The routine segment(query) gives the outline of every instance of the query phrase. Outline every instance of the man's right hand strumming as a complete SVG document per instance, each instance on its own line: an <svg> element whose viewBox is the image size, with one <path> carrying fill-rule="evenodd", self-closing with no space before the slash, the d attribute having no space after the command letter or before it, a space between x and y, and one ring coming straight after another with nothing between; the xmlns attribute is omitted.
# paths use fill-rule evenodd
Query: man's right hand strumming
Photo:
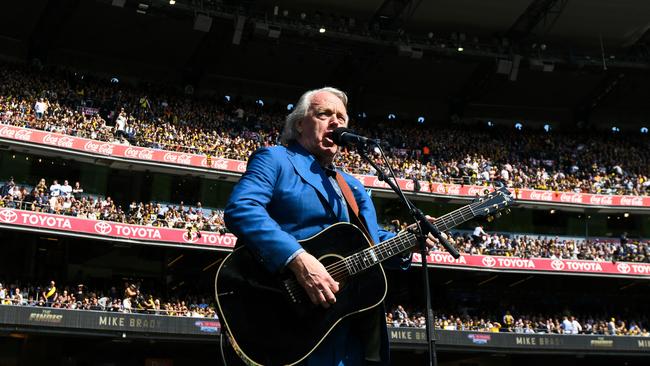
<svg viewBox="0 0 650 366"><path fill-rule="evenodd" d="M336 302L336 298L334 294L339 291L339 283L332 278L325 268L322 263L317 260L314 256L306 252L302 252L295 257L288 265L289 269L294 273L298 281L305 290L313 303L327 308Z"/></svg>

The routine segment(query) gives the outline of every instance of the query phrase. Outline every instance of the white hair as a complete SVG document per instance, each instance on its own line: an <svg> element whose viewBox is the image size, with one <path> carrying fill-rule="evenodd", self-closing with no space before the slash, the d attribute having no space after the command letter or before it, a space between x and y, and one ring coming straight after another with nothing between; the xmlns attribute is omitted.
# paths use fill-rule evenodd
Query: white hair
<svg viewBox="0 0 650 366"><path fill-rule="evenodd" d="M311 90L304 93L299 99L296 105L290 114L286 118L285 124L282 133L280 137L280 141L283 145L287 145L291 142L297 140L299 134L296 128L296 124L307 115L311 102L312 97L319 92L328 92L333 94L343 102L343 105L347 107L348 98L344 91L331 87L323 87L323 88Z"/></svg>

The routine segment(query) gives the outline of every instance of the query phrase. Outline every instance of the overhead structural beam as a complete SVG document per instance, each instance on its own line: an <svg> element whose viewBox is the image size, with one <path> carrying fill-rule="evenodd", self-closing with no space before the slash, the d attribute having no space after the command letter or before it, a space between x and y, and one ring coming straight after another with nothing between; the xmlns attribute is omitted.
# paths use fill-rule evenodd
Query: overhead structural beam
<svg viewBox="0 0 650 366"><path fill-rule="evenodd" d="M621 72L614 72L610 71L605 73L604 77L598 85L586 95L578 105L574 108L575 119L579 121L581 120L586 122L588 121L592 111L597 108L601 103L619 87L625 76L625 74Z"/></svg>
<svg viewBox="0 0 650 366"><path fill-rule="evenodd" d="M385 0L378 9L373 17L371 22L380 24L382 29L395 29L401 27L408 22L423 0Z"/></svg>
<svg viewBox="0 0 650 366"><path fill-rule="evenodd" d="M631 47L644 44L650 45L650 24L644 28L632 33L622 45L624 47Z"/></svg>
<svg viewBox="0 0 650 366"><path fill-rule="evenodd" d="M522 14L518 18L508 31L506 36L515 40L522 40L530 36L533 31L539 26L542 28L542 34L546 34L551 30L567 4L569 0L534 0Z"/></svg>

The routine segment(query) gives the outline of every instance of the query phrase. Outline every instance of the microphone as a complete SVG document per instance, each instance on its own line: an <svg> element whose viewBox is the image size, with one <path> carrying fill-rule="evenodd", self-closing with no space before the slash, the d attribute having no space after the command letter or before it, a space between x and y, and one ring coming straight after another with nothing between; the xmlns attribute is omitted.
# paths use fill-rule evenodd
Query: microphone
<svg viewBox="0 0 650 366"><path fill-rule="evenodd" d="M368 144L378 144L377 140L372 139L359 135L355 133L351 130L347 128L341 127L337 127L332 133L332 139L336 145L343 146L343 145Z"/></svg>

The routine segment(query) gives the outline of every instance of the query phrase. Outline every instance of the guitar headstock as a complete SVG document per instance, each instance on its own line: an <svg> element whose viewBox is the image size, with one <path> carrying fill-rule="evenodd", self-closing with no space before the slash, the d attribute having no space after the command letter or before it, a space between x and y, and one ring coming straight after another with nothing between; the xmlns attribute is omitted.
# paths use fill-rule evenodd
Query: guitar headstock
<svg viewBox="0 0 650 366"><path fill-rule="evenodd" d="M474 201L470 206L475 216L485 216L489 222L496 218L500 217L502 211L505 210L507 214L509 211L508 207L513 204L514 200L511 194L505 186L502 186L495 189L495 191L491 192L486 191L484 195L477 198Z"/></svg>

